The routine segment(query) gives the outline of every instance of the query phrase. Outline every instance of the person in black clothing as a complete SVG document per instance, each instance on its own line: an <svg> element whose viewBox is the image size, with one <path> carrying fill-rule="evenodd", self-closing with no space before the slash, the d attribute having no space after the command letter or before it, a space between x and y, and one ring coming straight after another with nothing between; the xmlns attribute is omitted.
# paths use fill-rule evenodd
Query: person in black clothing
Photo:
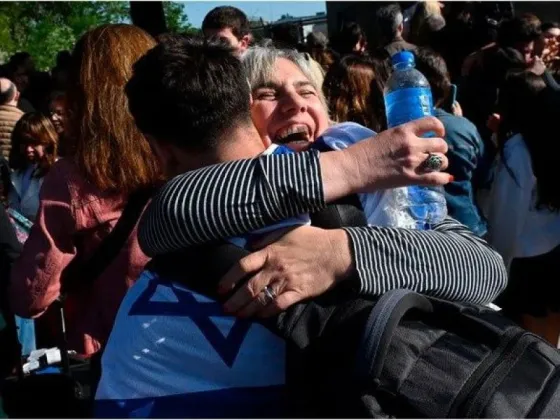
<svg viewBox="0 0 560 420"><path fill-rule="evenodd" d="M15 230L5 209L4 205L0 204L0 344L0 377L5 377L11 373L20 355L20 349L14 317L9 308L9 303L7 300L7 289L11 268L14 262L22 252L22 246L18 240Z"/></svg>

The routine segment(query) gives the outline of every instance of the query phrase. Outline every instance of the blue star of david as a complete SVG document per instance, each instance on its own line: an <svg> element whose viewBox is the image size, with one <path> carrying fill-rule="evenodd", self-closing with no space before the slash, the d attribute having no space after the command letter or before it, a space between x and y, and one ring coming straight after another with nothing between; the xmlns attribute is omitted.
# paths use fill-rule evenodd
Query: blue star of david
<svg viewBox="0 0 560 420"><path fill-rule="evenodd" d="M209 317L225 317L221 304L217 302L198 302L191 292L178 289L167 283L177 298L178 302L159 302L151 300L158 286L158 282L152 280L146 289L129 310L129 315L154 316L177 316L190 317L227 366L231 368L235 361L248 331L251 326L251 322L236 319L226 338Z"/></svg>

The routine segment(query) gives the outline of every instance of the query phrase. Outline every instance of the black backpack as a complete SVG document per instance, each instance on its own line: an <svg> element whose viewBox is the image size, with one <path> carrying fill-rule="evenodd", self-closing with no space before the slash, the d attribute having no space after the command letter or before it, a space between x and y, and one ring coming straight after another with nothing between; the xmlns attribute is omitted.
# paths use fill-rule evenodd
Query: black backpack
<svg viewBox="0 0 560 420"><path fill-rule="evenodd" d="M542 339L522 329L494 310L483 306L450 302L425 296L406 290L394 290L377 299L360 298L343 285L318 298L297 304L278 316L262 323L287 341L288 349L287 385L293 417L416 418L551 418L560 415L560 352ZM150 269L169 279L185 283L189 288L216 299L216 283L231 266L249 252L228 243L216 243L155 258L150 264ZM350 201L311 216L313 224L332 228L347 225L365 225L363 213ZM187 279L184 274L184 266L193 267Z"/></svg>

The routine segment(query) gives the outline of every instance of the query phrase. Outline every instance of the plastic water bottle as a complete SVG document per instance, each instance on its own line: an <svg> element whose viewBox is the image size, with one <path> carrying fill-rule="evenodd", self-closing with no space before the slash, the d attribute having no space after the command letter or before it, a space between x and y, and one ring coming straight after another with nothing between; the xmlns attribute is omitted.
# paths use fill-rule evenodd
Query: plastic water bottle
<svg viewBox="0 0 560 420"><path fill-rule="evenodd" d="M385 89L384 99L387 118L389 128L395 127L414 120L433 115L433 101L429 83L422 73L415 69L415 61L413 53L407 51L403 51L392 56L393 73L389 80ZM427 187L414 186L406 188L408 192L398 203L399 211L408 213L414 220L418 229L428 229L434 224L441 222L447 216L447 207L443 187Z"/></svg>

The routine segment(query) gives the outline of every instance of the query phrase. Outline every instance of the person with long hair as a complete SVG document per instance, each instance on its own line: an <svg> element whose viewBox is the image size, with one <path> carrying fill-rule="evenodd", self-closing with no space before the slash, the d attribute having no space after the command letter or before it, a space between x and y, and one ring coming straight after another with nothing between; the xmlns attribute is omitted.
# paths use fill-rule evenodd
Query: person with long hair
<svg viewBox="0 0 560 420"><path fill-rule="evenodd" d="M489 198L488 209L489 242L501 253L509 270L509 285L497 302L506 314L526 328L556 345L560 334L560 287L556 276L559 268L560 246L560 195L558 189L556 162L558 144L550 135L555 133L557 122L560 118L560 94L546 86L541 77L529 72L510 75L500 94L500 101L510 102L514 98L525 101L503 109L499 138L500 157Z"/></svg>
<svg viewBox="0 0 560 420"><path fill-rule="evenodd" d="M389 69L383 61L374 59L368 56L348 55L333 65L325 77L323 89L328 102L331 118L337 122L351 121L367 127L377 132L387 128L383 98L383 90L384 82L388 79Z"/></svg>
<svg viewBox="0 0 560 420"><path fill-rule="evenodd" d="M37 217L21 257L16 263L11 275L10 298L15 314L27 317L39 317L59 297L62 273L74 258L88 259L116 224L130 195L140 190L154 186L160 178L159 170L148 143L137 127L128 109L128 103L124 88L132 73L132 65L156 44L155 40L140 28L125 24L111 24L98 27L84 34L74 48L67 99L67 157L60 160L52 167L43 183ZM119 254L92 286L66 297L66 325L69 347L79 353L89 355L99 350L111 330L117 310L126 291L134 282L148 260L138 247L135 230Z"/></svg>
<svg viewBox="0 0 560 420"><path fill-rule="evenodd" d="M12 148L10 152L9 164L12 170L11 179L12 188L10 190L8 198L10 207L18 212L31 221L35 220L39 204L39 193L45 177L56 160L58 137L56 131L48 118L40 113L30 113L24 115L16 124L12 133Z"/></svg>

